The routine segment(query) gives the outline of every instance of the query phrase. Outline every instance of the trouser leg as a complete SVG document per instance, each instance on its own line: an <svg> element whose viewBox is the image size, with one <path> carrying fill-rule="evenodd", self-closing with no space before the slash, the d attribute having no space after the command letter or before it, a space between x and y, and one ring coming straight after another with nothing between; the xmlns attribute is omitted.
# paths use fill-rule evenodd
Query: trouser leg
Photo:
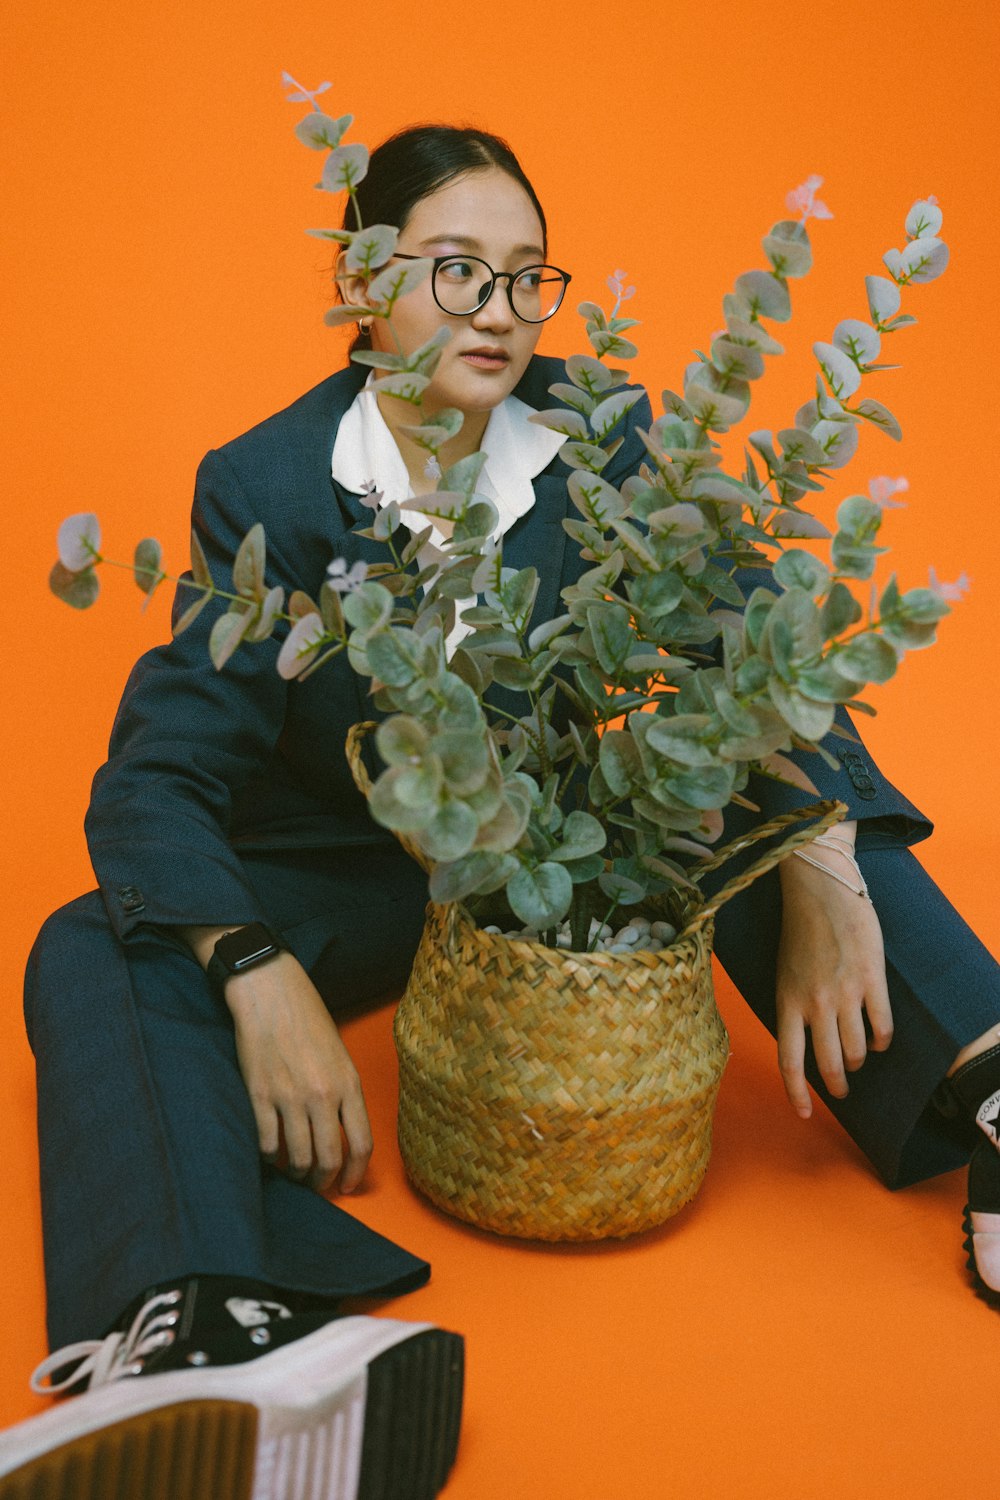
<svg viewBox="0 0 1000 1500"><path fill-rule="evenodd" d="M49 1328L52 1345L100 1335L142 1288L186 1274L228 1274L331 1296L407 1290L427 1279L427 1265L259 1160L255 1122L238 1067L230 1016L183 945L156 928L139 929L124 947L116 939L96 892L58 911L42 930L28 965L26 1007L37 1066L40 1149ZM383 900L355 873L352 879L361 906L346 898L334 919L324 921L323 903L332 893L292 870L283 889L271 867L265 882L285 911L274 918L295 952L338 976L338 994L350 1006L364 1001L366 973L380 981L399 970L419 928L419 899Z"/></svg>
<svg viewBox="0 0 1000 1500"><path fill-rule="evenodd" d="M964 1163L974 1139L965 1121L943 1118L930 1099L961 1048L1000 1021L1000 967L907 848L861 851L858 858L883 930L888 987L895 1025L894 1038L885 1053L870 1052L860 1071L848 1074L849 1096L841 1101L830 1096L818 1075L811 1046L807 1048L807 1073L811 1085L869 1158L888 1186L901 1187ZM723 907L716 921L716 952L730 977L772 1034L776 1034L775 979L781 910L779 878L775 870Z"/></svg>

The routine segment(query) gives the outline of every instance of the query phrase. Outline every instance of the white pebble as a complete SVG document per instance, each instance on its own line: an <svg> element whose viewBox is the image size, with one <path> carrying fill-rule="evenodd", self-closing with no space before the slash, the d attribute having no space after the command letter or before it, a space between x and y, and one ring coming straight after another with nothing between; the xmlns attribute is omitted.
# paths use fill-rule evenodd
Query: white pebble
<svg viewBox="0 0 1000 1500"><path fill-rule="evenodd" d="M652 924L650 930L652 936L659 939L663 944L667 945L675 939L676 935L676 929L668 923L663 921L657 921Z"/></svg>
<svg viewBox="0 0 1000 1500"><path fill-rule="evenodd" d="M572 939L570 933L565 933L561 932L557 932L556 943L557 948L564 949L569 949L571 945Z"/></svg>
<svg viewBox="0 0 1000 1500"><path fill-rule="evenodd" d="M501 931L500 927L495 925L489 925L483 928L484 932L495 935L500 935Z"/></svg>
<svg viewBox="0 0 1000 1500"><path fill-rule="evenodd" d="M639 930L634 926L630 924L621 928L615 935L615 942L620 945L633 946L638 942L640 935Z"/></svg>
<svg viewBox="0 0 1000 1500"><path fill-rule="evenodd" d="M651 924L648 918L637 916L630 920L629 926L636 929L641 934L648 933L651 929Z"/></svg>
<svg viewBox="0 0 1000 1500"><path fill-rule="evenodd" d="M665 945L657 938L649 937L642 945L643 950L651 953L655 953L662 950Z"/></svg>
<svg viewBox="0 0 1000 1500"><path fill-rule="evenodd" d="M624 943L615 943L608 946L606 951L613 954L621 954L623 953L634 954L634 948L632 944Z"/></svg>
<svg viewBox="0 0 1000 1500"><path fill-rule="evenodd" d="M599 924L596 919L592 919L590 927L590 936L593 937L596 932L602 939L606 940L612 936L612 928L607 923Z"/></svg>

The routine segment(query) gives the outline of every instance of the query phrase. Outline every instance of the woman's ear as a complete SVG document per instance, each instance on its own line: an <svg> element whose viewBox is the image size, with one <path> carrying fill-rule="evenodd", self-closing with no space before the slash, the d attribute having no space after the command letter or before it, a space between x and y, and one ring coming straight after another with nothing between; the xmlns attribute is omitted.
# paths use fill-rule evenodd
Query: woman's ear
<svg viewBox="0 0 1000 1500"><path fill-rule="evenodd" d="M367 293L367 280L355 271L349 270L345 264L344 251L338 258L335 273L335 279L345 304L352 306L371 306Z"/></svg>

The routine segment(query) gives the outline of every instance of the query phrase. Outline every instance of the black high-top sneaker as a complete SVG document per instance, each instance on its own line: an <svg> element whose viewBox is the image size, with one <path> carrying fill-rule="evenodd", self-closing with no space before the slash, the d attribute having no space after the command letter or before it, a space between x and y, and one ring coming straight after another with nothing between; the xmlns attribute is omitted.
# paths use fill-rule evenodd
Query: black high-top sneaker
<svg viewBox="0 0 1000 1500"><path fill-rule="evenodd" d="M433 1500L445 1482L457 1449L463 1386L462 1337L429 1325L362 1316L340 1316L314 1299L234 1280L192 1277L152 1291L106 1338L73 1344L48 1356L31 1379L35 1391L83 1391L0 1435L0 1500L288 1500Z"/></svg>

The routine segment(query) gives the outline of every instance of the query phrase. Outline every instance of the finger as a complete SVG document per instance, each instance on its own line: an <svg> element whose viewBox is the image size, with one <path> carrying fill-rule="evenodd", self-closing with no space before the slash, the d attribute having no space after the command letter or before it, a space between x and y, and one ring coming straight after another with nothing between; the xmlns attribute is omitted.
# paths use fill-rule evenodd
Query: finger
<svg viewBox="0 0 1000 1500"><path fill-rule="evenodd" d="M810 1021L813 1048L819 1072L830 1094L837 1098L845 1098L849 1091L844 1065L844 1061L836 1014L831 1011L825 1011Z"/></svg>
<svg viewBox="0 0 1000 1500"><path fill-rule="evenodd" d="M872 1035L871 1048L877 1051L883 1051L887 1049L893 1037L894 1025L890 1000L883 966L882 970L868 985L865 1000L865 1006Z"/></svg>
<svg viewBox="0 0 1000 1500"><path fill-rule="evenodd" d="M792 1107L801 1118L810 1118L812 1111L812 1103L804 1072L805 1042L805 1027L799 1014L780 1015L778 1027L778 1054L779 1066L787 1096Z"/></svg>
<svg viewBox="0 0 1000 1500"><path fill-rule="evenodd" d="M372 1133L361 1087L359 1082L356 1087L346 1092L341 1104L340 1117L347 1143L347 1151L341 1174L340 1185L342 1192L351 1192L359 1186L366 1172L373 1149Z"/></svg>
<svg viewBox="0 0 1000 1500"><path fill-rule="evenodd" d="M848 1071L857 1071L863 1064L867 1054L867 1044L864 1023L864 1014L861 1003L846 1008L839 1013L837 1022L840 1045L843 1062Z"/></svg>
<svg viewBox="0 0 1000 1500"><path fill-rule="evenodd" d="M288 1174L297 1180L306 1177L313 1165L313 1147L309 1116L301 1104L295 1103L282 1108L282 1119L288 1162Z"/></svg>
<svg viewBox="0 0 1000 1500"><path fill-rule="evenodd" d="M336 1100L331 1095L316 1100L310 1111L314 1161L309 1181L315 1191L323 1193L332 1188L341 1170L343 1155L341 1132Z"/></svg>
<svg viewBox="0 0 1000 1500"><path fill-rule="evenodd" d="M250 1097L256 1123L260 1153L267 1161L272 1162L278 1157L280 1143L279 1118L273 1105L267 1100L256 1100Z"/></svg>

